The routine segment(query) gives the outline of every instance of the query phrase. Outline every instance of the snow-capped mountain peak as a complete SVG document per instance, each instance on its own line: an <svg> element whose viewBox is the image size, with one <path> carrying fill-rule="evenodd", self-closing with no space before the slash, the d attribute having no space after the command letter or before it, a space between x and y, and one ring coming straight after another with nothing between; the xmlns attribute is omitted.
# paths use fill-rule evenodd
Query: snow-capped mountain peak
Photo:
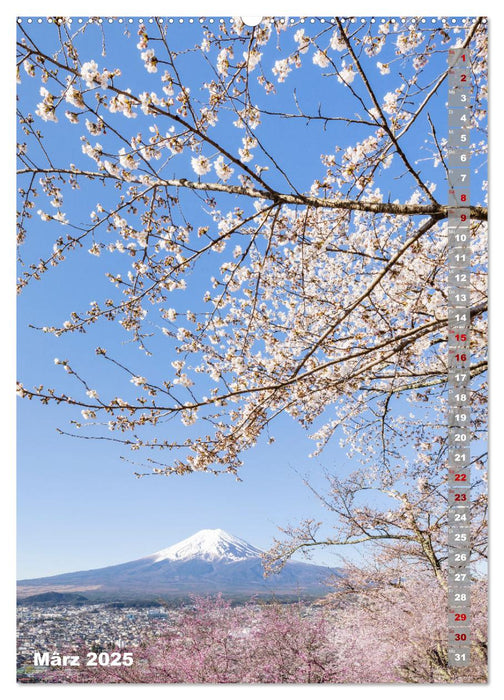
<svg viewBox="0 0 504 700"><path fill-rule="evenodd" d="M190 537L165 549L159 551L150 556L154 563L166 560L181 561L196 558L208 560L221 560L238 561L250 558L256 558L261 556L262 552L243 540L233 536L220 529L205 529L199 531Z"/></svg>
<svg viewBox="0 0 504 700"><path fill-rule="evenodd" d="M312 595L325 594L330 590L325 581L330 574L339 573L328 568L300 562L287 562L281 572L265 579L262 564L260 560L261 550L221 530L200 530L187 539L148 556L119 564L98 569L73 572L43 578L20 581L18 591L21 598L39 593L77 592L90 600L156 600L160 597L178 597L190 594L208 595L220 592L231 595L267 595L279 593L298 596L302 592Z"/></svg>

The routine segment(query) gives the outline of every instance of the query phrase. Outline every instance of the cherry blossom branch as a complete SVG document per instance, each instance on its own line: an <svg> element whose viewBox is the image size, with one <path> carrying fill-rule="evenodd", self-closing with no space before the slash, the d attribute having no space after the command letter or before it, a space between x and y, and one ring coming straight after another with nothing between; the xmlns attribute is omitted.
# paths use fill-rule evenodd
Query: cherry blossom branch
<svg viewBox="0 0 504 700"><path fill-rule="evenodd" d="M391 214L401 216L419 216L432 215L437 220L448 217L449 211L448 205L432 204L404 204L389 202L370 202L363 200L336 200L306 195L297 195L222 183L209 183L189 180L185 178L174 179L154 178L149 176L149 186L162 186L195 190L224 193L243 196L256 199L272 201L276 204L285 204L314 207L315 208L365 212L379 214ZM118 178L106 172L67 169L67 168L22 168L18 170L18 175L31 173L62 174L70 174L76 176L91 177L118 180ZM472 205L470 209L471 219L487 221L487 207ZM136 184L145 184L141 179L131 176L129 182Z"/></svg>
<svg viewBox="0 0 504 700"><path fill-rule="evenodd" d="M336 20L342 37L355 64L363 82L379 115L383 127L401 159L406 167L417 183L420 188L433 204L437 204L436 200L428 188L411 165L407 157L399 143L397 138L391 129L385 116L380 103L376 97L366 74L363 70L344 29L338 16Z"/></svg>

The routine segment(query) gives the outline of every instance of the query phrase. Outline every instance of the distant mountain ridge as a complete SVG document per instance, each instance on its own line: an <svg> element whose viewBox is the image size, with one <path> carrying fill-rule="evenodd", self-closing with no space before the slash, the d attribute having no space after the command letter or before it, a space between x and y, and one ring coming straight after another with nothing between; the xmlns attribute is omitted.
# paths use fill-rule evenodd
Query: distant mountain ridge
<svg viewBox="0 0 504 700"><path fill-rule="evenodd" d="M42 593L30 596L23 599L23 603L28 604L42 604L59 605L63 604L80 605L90 602L88 598L77 593L66 593L50 591L51 592Z"/></svg>
<svg viewBox="0 0 504 700"><path fill-rule="evenodd" d="M331 575L341 576L340 570L299 562L288 562L280 573L265 578L261 559L262 551L243 540L220 529L200 531L180 542L140 559L117 565L86 571L72 572L54 576L18 581L18 597L21 599L34 594L52 591L81 592L90 599L122 598L168 596L178 596L192 593L209 594L220 592L231 595L298 594L322 595L330 590L326 581Z"/></svg>

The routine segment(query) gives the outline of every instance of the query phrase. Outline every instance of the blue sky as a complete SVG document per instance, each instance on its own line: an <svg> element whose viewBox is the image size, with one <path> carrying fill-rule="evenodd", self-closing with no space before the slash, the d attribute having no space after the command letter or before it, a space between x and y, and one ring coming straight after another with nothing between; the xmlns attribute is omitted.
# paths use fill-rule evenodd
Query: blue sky
<svg viewBox="0 0 504 700"><path fill-rule="evenodd" d="M299 426L286 416L276 426L277 441L269 447L264 439L246 456L240 483L230 476L196 474L183 477L148 477L138 480L132 474L138 468L120 460L120 454L130 455L110 443L71 439L57 434L56 427L66 429L73 412L24 400L18 404L18 577L24 578L102 566L133 559L165 547L203 528L220 528L267 549L279 526L308 517L326 520L326 513L301 481L306 473L316 486L322 486L321 467L346 471L350 466L334 440L319 460L308 460L313 444ZM114 343L124 359L149 368L169 351L159 345L153 360L138 359L138 351L121 343L126 338L111 332L112 326L94 326L86 336L69 335L58 339L29 328L27 324L46 325L63 321L72 309L84 309L92 298L102 299L108 288L103 272L117 263L83 254L75 255L22 293L18 307L18 375L27 387L43 380L47 386L61 385L66 379L60 367L55 367L52 359L67 357L98 384L113 391L117 376L95 358L94 347ZM348 133L343 126L329 124L325 132L319 124L304 125L301 120L283 121L280 134L270 121L265 120L259 133L302 191L322 172L319 154L332 152L336 144L345 147L356 140L355 131ZM100 65L121 66L128 84L148 89L147 76L137 53L135 30L128 41L117 24L107 29L107 59L100 59L98 30L89 32L89 55L83 50L83 61L96 57ZM292 88L296 87L300 104L320 94L321 109L335 114L335 105L351 114L355 106L325 92L319 69L308 60L305 67L290 77L267 107L293 111ZM57 125L47 124L47 144L55 155L73 129L62 117ZM186 24L173 28L174 46L191 45L197 41L201 30ZM396 84L392 76L381 76L374 66L376 58L369 65L376 90L381 97ZM36 242L47 239L46 251L52 244L52 231L34 217L30 234ZM71 220L87 217L89 208L78 193L68 203ZM39 83L25 78L20 88L21 98L34 107ZM397 173L392 167L387 175L394 197L408 196L410 183L392 180ZM200 79L189 56L182 70L193 94ZM421 158L423 142L414 129L403 143ZM286 55L286 46L293 47L292 32L281 37L283 52L268 48L272 60ZM324 551L315 555L315 562L338 565L337 556ZM186 155L184 163L173 162L177 176L192 176ZM201 291L193 286L179 303L184 310ZM78 150L69 155L64 146L61 159L88 164ZM422 162L422 168L438 181L438 173ZM432 104L433 113L443 109L442 97ZM180 432L182 427L169 425L167 429ZM35 249L26 244L26 258ZM35 29L43 40L44 27ZM379 183L385 192L386 181Z"/></svg>

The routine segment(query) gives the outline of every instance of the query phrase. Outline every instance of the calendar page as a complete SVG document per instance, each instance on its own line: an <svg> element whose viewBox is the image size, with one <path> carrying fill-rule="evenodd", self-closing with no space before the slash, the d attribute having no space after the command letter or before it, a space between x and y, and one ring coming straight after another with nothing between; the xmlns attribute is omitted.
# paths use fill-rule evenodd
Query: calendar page
<svg viewBox="0 0 504 700"><path fill-rule="evenodd" d="M20 16L16 28L17 105L18 376L17 479L18 499L17 680L23 684L485 684L487 680L487 39L488 19L478 16L142 16Z"/></svg>

